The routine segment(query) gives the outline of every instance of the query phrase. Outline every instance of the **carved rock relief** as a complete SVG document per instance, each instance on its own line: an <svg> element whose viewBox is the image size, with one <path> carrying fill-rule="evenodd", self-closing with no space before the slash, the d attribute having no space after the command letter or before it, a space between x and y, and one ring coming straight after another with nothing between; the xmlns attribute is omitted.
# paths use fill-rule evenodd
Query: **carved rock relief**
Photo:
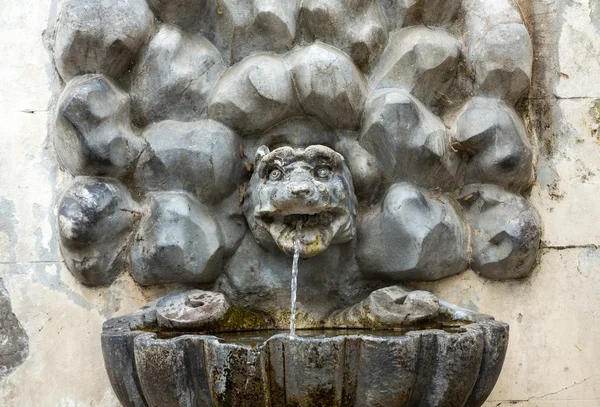
<svg viewBox="0 0 600 407"><path fill-rule="evenodd" d="M289 303L290 224L304 223L299 299L325 298L327 310L360 300L373 289L405 281L436 280L471 268L490 279L525 278L534 266L540 234L539 217L523 195L534 181L532 145L515 103L526 95L531 81L532 43L518 11L509 0L440 1L436 0L269 1L133 0L67 0L56 28L54 60L63 85L55 110L54 143L58 161L74 178L58 203L61 250L68 268L85 285L109 285L126 268L139 284L187 283L226 292L230 300L245 305ZM287 184L283 190L271 189L267 182Z"/></svg>

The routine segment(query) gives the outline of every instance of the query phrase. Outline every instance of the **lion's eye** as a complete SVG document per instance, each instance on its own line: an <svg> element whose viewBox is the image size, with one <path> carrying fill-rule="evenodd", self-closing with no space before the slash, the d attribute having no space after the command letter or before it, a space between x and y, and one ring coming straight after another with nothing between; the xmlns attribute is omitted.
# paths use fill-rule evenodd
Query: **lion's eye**
<svg viewBox="0 0 600 407"><path fill-rule="evenodd" d="M283 172L281 169L277 168L272 168L274 169L271 169L268 176L269 180L273 181L277 181L283 178Z"/></svg>
<svg viewBox="0 0 600 407"><path fill-rule="evenodd" d="M315 169L315 175L316 177L324 179L329 177L331 173L331 169L329 167L325 166L320 166Z"/></svg>

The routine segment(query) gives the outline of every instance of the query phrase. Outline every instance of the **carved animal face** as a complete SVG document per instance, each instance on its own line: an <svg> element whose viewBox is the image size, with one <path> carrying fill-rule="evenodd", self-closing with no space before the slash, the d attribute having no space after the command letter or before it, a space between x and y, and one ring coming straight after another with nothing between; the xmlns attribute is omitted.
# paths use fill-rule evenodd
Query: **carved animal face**
<svg viewBox="0 0 600 407"><path fill-rule="evenodd" d="M330 148L320 145L314 145L303 149L296 149L289 147L279 148L271 152L264 146L258 149L255 160L255 170L246 193L244 204L244 212L253 234L259 243L266 246L275 242L280 249L291 256L294 251L294 242L298 239L300 255L305 258L312 257L326 250L329 245L351 241L355 233L356 201L350 173L342 156Z"/></svg>

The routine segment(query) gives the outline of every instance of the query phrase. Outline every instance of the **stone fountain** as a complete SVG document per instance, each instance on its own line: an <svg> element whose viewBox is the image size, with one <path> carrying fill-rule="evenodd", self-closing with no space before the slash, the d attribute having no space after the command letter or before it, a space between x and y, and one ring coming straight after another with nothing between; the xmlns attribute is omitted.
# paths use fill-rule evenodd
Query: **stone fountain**
<svg viewBox="0 0 600 407"><path fill-rule="evenodd" d="M508 343L508 326L485 315L459 308L411 285L456 275L469 268L492 280L526 277L534 266L540 237L539 217L522 195L533 182L533 152L523 120L513 106L527 94L531 78L532 44L519 12L509 0L318 0L252 1L158 0L69 0L65 4L55 31L54 54L56 69L63 82L52 127L57 157L63 168L75 177L58 202L58 223L62 254L69 270L86 286L110 285L126 269L141 286L163 285L173 292L134 313L106 321L102 336L105 365L115 392L123 406L481 406L491 392L500 373Z"/></svg>

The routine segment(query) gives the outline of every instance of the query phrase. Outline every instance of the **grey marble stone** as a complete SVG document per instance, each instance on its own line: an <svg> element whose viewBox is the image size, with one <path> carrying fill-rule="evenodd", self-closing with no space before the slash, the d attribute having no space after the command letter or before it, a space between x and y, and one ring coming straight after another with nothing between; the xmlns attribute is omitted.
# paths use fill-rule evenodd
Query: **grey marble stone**
<svg viewBox="0 0 600 407"><path fill-rule="evenodd" d="M466 54L467 62L475 72L478 95L502 98L510 103L515 103L529 88L531 81L532 73L533 53L531 39L521 17L520 12L514 4L508 0L485 0L481 1L465 0L466 17L465 22L465 43L468 50Z"/></svg>
<svg viewBox="0 0 600 407"><path fill-rule="evenodd" d="M283 58L279 56L262 55L249 58L227 70L217 83L209 101L208 112L208 117L223 123L243 134L255 133L264 131L287 118L301 114L292 82L292 78Z"/></svg>
<svg viewBox="0 0 600 407"><path fill-rule="evenodd" d="M472 258L471 267L484 277L495 280L503 280L527 277L535 264L540 241L540 221L539 216L533 207L523 198L497 186L476 184L466 186L462 189L459 201L465 208L465 216L472 230Z"/></svg>
<svg viewBox="0 0 600 407"><path fill-rule="evenodd" d="M454 149L465 154L467 158L464 180L465 184L478 183L486 183L495 184L517 192L523 191L530 186L533 181L534 176L532 159L533 153L523 122L512 107L497 99L479 98L474 98L467 105L458 118L455 126L452 145Z"/></svg>
<svg viewBox="0 0 600 407"><path fill-rule="evenodd" d="M215 2L200 0L150 0L149 3L162 21L177 25L190 32L200 32L208 38L219 50L228 64L234 64L251 54L261 51L283 52L292 48L296 30L298 10L297 0L281 0L277 1L265 0L220 0Z"/></svg>
<svg viewBox="0 0 600 407"><path fill-rule="evenodd" d="M286 61L292 72L295 88L298 93L299 100L305 112L318 118L325 123L335 128L350 129L358 129L360 122L368 90L366 79L362 73L347 55L326 44L317 43L307 47L301 48L288 55Z"/></svg>
<svg viewBox="0 0 600 407"><path fill-rule="evenodd" d="M201 118L204 113L209 95L217 80L225 69L225 65L218 50L202 35L189 35L169 25L162 25L157 33L152 39L133 72L133 82L131 88L133 115L136 122L141 125L145 125L167 119L185 121L190 121Z"/></svg>
<svg viewBox="0 0 600 407"><path fill-rule="evenodd" d="M220 275L222 263L223 246L220 228L207 207L202 205L189 194L178 192L159 192L151 194L149 204L133 243L131 254L131 272L137 283L144 285L178 282L185 283L211 283Z"/></svg>
<svg viewBox="0 0 600 407"><path fill-rule="evenodd" d="M63 79L67 81L75 76L87 73L103 73L111 77L117 77L133 66L136 56L152 32L154 21L154 16L145 0L100 1L92 0L67 0L65 4L56 31L56 38L54 48L54 57L57 69Z"/></svg>
<svg viewBox="0 0 600 407"><path fill-rule="evenodd" d="M162 298L157 302L156 307L157 322L159 327L164 330L187 331L200 331L204 329L211 323L223 318L231 306L223 294L200 290L192 290L182 293L172 294Z"/></svg>
<svg viewBox="0 0 600 407"><path fill-rule="evenodd" d="M367 103L360 144L375 157L386 182L407 181L430 188L452 189L458 182L461 165L460 156L450 149L450 140L443 122L407 91L391 89L384 89L375 93Z"/></svg>
<svg viewBox="0 0 600 407"><path fill-rule="evenodd" d="M248 226L240 206L240 192L237 190L230 196L211 206L211 210L221 231L224 249L223 256L229 259L237 249L246 233Z"/></svg>
<svg viewBox="0 0 600 407"><path fill-rule="evenodd" d="M360 268L364 275L393 281L410 280L435 280L462 272L468 267L468 227L464 221L458 204L440 192L430 192L405 183L400 183L392 186L380 207L375 209L363 219L358 228L358 241L357 256Z"/></svg>
<svg viewBox="0 0 600 407"><path fill-rule="evenodd" d="M440 309L437 297L427 291L409 291L399 286L391 286L374 291L364 300L359 303L341 311L335 312L324 323L329 326L352 328L360 328L369 327L376 328L406 326L422 323L433 320L439 315Z"/></svg>
<svg viewBox="0 0 600 407"><path fill-rule="evenodd" d="M383 47L387 40L387 22L378 0L356 0L348 1L336 0L332 1L314 0L301 1L300 13L298 18L297 41L304 43L311 43L319 41L332 45L350 56L356 65L363 71L369 71L375 64Z"/></svg>
<svg viewBox="0 0 600 407"><path fill-rule="evenodd" d="M466 18L465 23L469 29L465 34L465 42L472 43L488 31L495 26L503 24L514 24L523 23L522 18L518 9L510 0L462 0ZM473 50L468 51L473 53Z"/></svg>
<svg viewBox="0 0 600 407"><path fill-rule="evenodd" d="M58 102L56 112L56 130L54 140L55 149L61 164L74 175L99 175L120 176L125 174L131 169L144 147L144 143L132 130L130 118L130 97L111 80L102 75L82 75L68 82Z"/></svg>
<svg viewBox="0 0 600 407"><path fill-rule="evenodd" d="M352 178L356 195L359 201L370 204L380 189L383 177L381 170L378 165L376 158L361 146L355 135L351 135L343 134L338 139L334 149L343 155L350 171Z"/></svg>
<svg viewBox="0 0 600 407"><path fill-rule="evenodd" d="M230 14L233 23L232 38L224 38L224 41L231 42L231 63L239 62L246 56L259 52L275 52L280 53L290 50L293 46L297 26L298 6L298 0L253 0L249 1L231 0L226 0L221 2L218 7L222 9L224 15ZM241 7L247 7L247 11L240 13Z"/></svg>
<svg viewBox="0 0 600 407"><path fill-rule="evenodd" d="M9 294L5 288L2 280L0 277L0 380L4 379L26 360L29 354L29 339L26 332L12 310L11 302Z"/></svg>
<svg viewBox="0 0 600 407"><path fill-rule="evenodd" d="M443 26L452 24L459 14L463 0L403 0L407 2L407 11L403 22L405 26L422 24L426 26Z"/></svg>
<svg viewBox="0 0 600 407"><path fill-rule="evenodd" d="M242 178L245 170L240 155L240 146L238 136L224 125L212 120L204 120L196 122L186 122L166 121L147 127L143 135L148 145L138 162L135 172L135 180L138 187L146 191L165 191L175 189L183 189L195 195L203 203L215 203L227 197L235 191L237 186L243 183Z"/></svg>
<svg viewBox="0 0 600 407"><path fill-rule="evenodd" d="M503 98L510 102L515 103L529 88L531 82L533 53L531 41L526 28L523 24L508 24L494 27L477 45L477 50L473 56L473 62L475 69L478 87L482 95ZM501 54L503 58L496 58Z"/></svg>
<svg viewBox="0 0 600 407"><path fill-rule="evenodd" d="M376 88L397 88L405 90L411 93L424 104L429 105L436 100L444 97L449 91L457 71L457 65L461 51L461 45L458 40L442 29L417 26L402 29L391 34L389 43L382 55L380 60L370 79Z"/></svg>
<svg viewBox="0 0 600 407"><path fill-rule="evenodd" d="M140 209L137 203L133 201L128 191L115 179L96 177L77 177L61 197L58 207L58 228L61 246L61 252L68 268L78 280L85 284L94 286L111 284L123 269L123 262L126 248L130 239L134 224L141 216Z"/></svg>
<svg viewBox="0 0 600 407"><path fill-rule="evenodd" d="M498 100L477 98L466 104L451 135L440 118L430 111L453 84L461 54L461 43L444 29L456 18L459 0L441 6L436 0L413 0L395 3L358 0L348 9L314 0L305 3L225 0L212 4L181 0L170 2L154 0L150 6L163 23L140 44L141 53L130 79L135 112L133 122L150 125L143 130L144 141L130 128L129 97L110 80L101 76L80 77L67 86L58 119L57 151L66 168L75 174L109 175L132 181L136 198L157 192L191 193L219 230L219 259L236 258L231 264L243 264L244 258L235 255L249 226L261 248L272 255L291 254L291 234L278 247L271 226L285 224L284 220L327 216L337 218L342 211L315 211L310 197L299 197L292 212L284 203L288 187L265 192L270 204L278 200L282 219L260 223L269 216L249 214L263 185L258 182L259 160L252 162L263 144L273 150L286 146L291 149L322 145L342 155L344 163L344 191L352 191L346 213L365 218L366 226L388 192L389 186L404 181L432 191L419 190L427 205L439 205L457 216L440 191L451 191L466 182L496 183L515 191L522 191L531 183L531 148L517 113ZM490 18L478 3L465 2L466 18L476 32L466 32L467 45L483 41L480 30L522 23L508 4L492 5ZM449 269L441 259L422 278L436 278L462 270L464 238L455 221L456 240L447 244L459 249ZM336 233L305 233L305 240L320 236L317 250L303 250L303 257L319 255L333 243L353 242L353 227L344 226L344 239L336 239ZM386 274L361 255L359 265L369 264L365 273ZM469 61L477 60L477 47L467 46ZM352 245L364 254L371 250L360 240ZM244 168L255 174L247 187ZM420 237L418 228L406 234L406 239ZM503 61L487 54L482 60ZM240 214L244 205L249 225ZM217 271L201 281L213 281ZM432 222L441 222L441 209ZM362 71L373 71L368 79ZM135 174L128 176L135 163ZM386 227L397 228L392 221Z"/></svg>
<svg viewBox="0 0 600 407"><path fill-rule="evenodd" d="M280 147L289 146L294 146L302 148L317 144L326 146L335 150L336 143L339 141L335 130L315 117L307 116L296 116L285 120L271 127L257 137L250 140L245 141L244 146L246 155L250 158L254 159L257 149L264 145L273 150Z"/></svg>
<svg viewBox="0 0 600 407"><path fill-rule="evenodd" d="M292 261L291 257L281 256L279 248L262 248L249 230L235 253L226 263L215 290L225 293L232 302L241 307L271 314L281 329L289 327L290 290ZM336 309L343 307L345 301L362 300L368 293L353 259L354 248L352 244L333 245L317 256L299 260L297 303L299 314L303 316L297 322L299 326L305 327L318 326L320 320Z"/></svg>
<svg viewBox="0 0 600 407"><path fill-rule="evenodd" d="M381 4L389 21L390 31L406 26L422 25L431 26L446 26L452 24L455 20L461 8L461 4L464 0L381 0Z"/></svg>

